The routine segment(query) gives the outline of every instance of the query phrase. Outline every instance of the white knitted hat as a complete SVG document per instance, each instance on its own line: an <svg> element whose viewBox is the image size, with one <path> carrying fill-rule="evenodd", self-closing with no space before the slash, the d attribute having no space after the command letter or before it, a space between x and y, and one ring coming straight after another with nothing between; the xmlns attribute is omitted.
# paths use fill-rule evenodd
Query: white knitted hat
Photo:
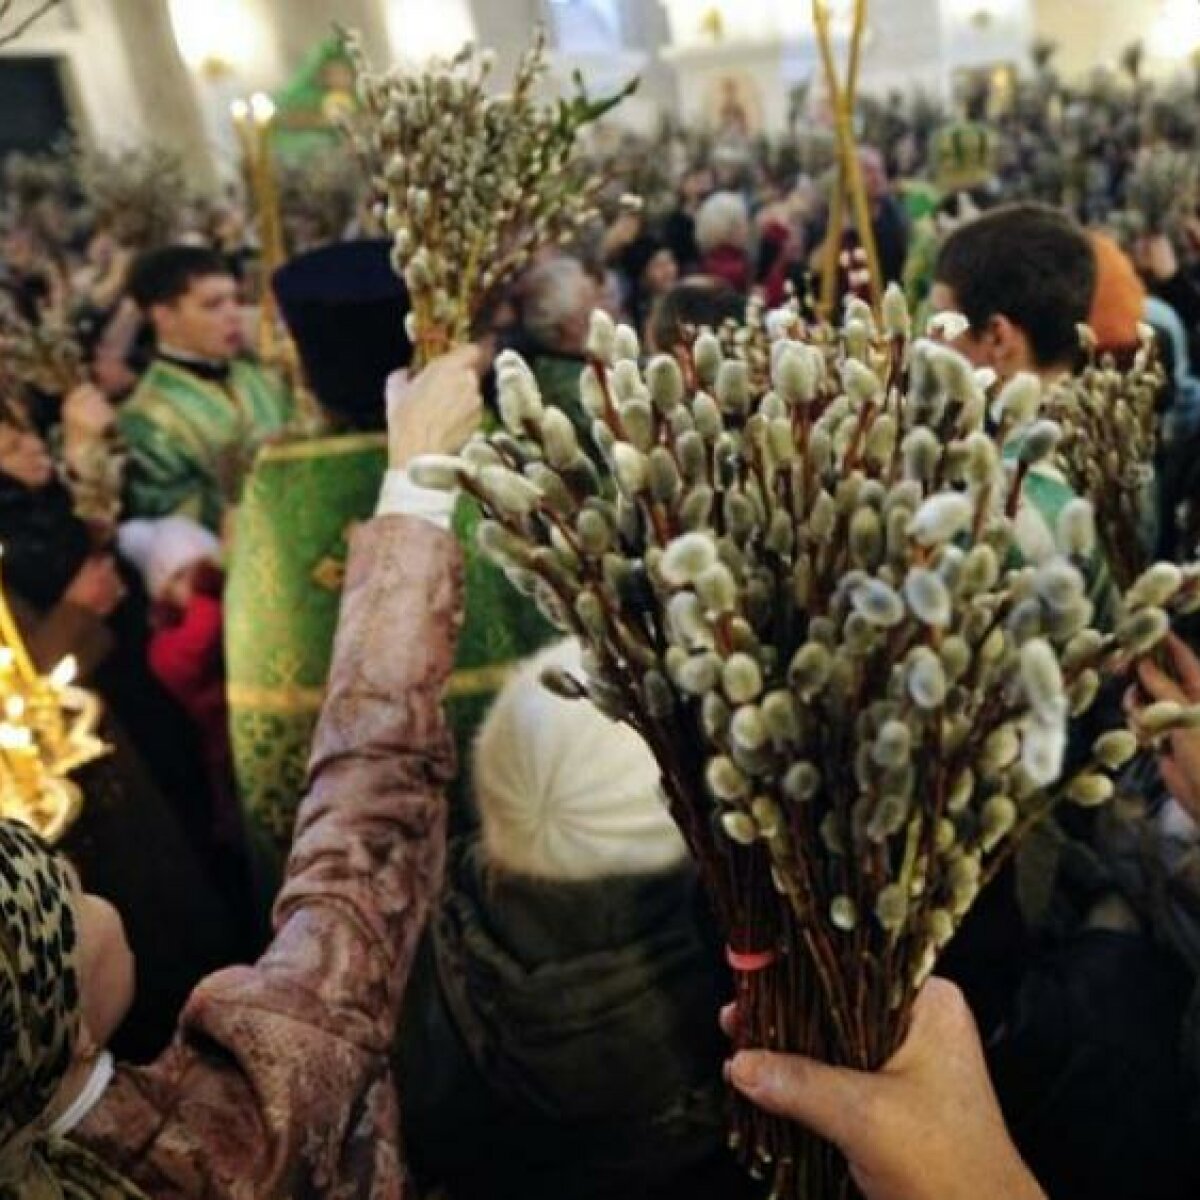
<svg viewBox="0 0 1200 1200"><path fill-rule="evenodd" d="M221 551L220 542L211 532L190 518L173 516L155 520L138 519L122 524L117 535L120 553L138 569L152 598L159 598L166 585L178 571L204 560L219 562Z"/></svg>
<svg viewBox="0 0 1200 1200"><path fill-rule="evenodd" d="M474 756L474 784L480 809L485 852L493 866L512 873L559 880L587 880L610 875L651 873L674 867L687 857L684 842L659 795L659 770L648 748L632 730L603 716L589 701L565 701L541 686L540 676L547 667L559 667L583 678L580 647L574 639L551 646L523 664L497 697L477 737Z"/></svg>

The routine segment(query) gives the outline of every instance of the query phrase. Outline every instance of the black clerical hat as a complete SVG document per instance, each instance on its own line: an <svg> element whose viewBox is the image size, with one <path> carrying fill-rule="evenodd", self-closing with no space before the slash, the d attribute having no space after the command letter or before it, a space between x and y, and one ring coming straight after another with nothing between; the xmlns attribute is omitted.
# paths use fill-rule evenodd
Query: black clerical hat
<svg viewBox="0 0 1200 1200"><path fill-rule="evenodd" d="M274 273L272 285L283 316L296 343L309 384L324 408L359 428L383 428L386 422L384 392L387 375L411 362L412 348L403 325L409 306L406 287L390 266L390 242L382 239L340 242L297 256Z"/></svg>

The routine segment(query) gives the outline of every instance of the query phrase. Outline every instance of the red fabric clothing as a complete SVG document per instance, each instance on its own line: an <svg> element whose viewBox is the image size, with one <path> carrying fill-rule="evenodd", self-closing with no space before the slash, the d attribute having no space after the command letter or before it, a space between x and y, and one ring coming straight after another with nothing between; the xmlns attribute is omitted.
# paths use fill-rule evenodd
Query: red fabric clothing
<svg viewBox="0 0 1200 1200"><path fill-rule="evenodd" d="M731 246L721 246L713 249L703 256L700 266L700 273L718 278L740 293L746 294L750 286L750 264L745 251Z"/></svg>
<svg viewBox="0 0 1200 1200"><path fill-rule="evenodd" d="M792 234L786 224L773 219L764 224L761 230L760 262L768 264L759 282L764 291L767 304L771 307L778 307L787 301L787 283L793 262L789 255L789 251Z"/></svg>
<svg viewBox="0 0 1200 1200"><path fill-rule="evenodd" d="M148 654L151 670L166 690L178 701L197 729L208 775L211 800L211 832L216 844L235 848L241 841L241 820L234 781L223 648L223 606L218 596L195 592L179 622L158 629L149 640Z"/></svg>
<svg viewBox="0 0 1200 1200"><path fill-rule="evenodd" d="M181 705L200 729L206 750L223 747L228 758L228 722L223 647L223 613L221 599L196 592L178 623L158 629L149 640L149 659L153 672L166 689Z"/></svg>
<svg viewBox="0 0 1200 1200"><path fill-rule="evenodd" d="M400 1108L391 1061L399 1011L422 929L443 882L447 787L454 774L454 743L441 709L463 613L462 558L454 537L417 518L390 516L373 520L354 533L329 688L314 743L308 795L300 811L286 879L274 912L275 939L257 965L224 970L201 983L186 1006L175 1041L161 1058L145 1069L121 1067L106 1093L73 1136L158 1200L295 1200L301 1198L401 1200L410 1194L400 1144Z"/></svg>

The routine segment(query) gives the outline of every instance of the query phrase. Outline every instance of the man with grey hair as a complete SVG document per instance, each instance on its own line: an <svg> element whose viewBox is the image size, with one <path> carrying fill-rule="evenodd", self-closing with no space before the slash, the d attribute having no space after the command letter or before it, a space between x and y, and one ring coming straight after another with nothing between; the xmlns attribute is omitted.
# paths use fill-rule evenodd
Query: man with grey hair
<svg viewBox="0 0 1200 1200"><path fill-rule="evenodd" d="M590 444L590 421L580 406L578 383L584 363L584 353L591 312L600 303L600 290L596 281L577 258L563 255L551 258L530 269L519 284L517 296L521 319L521 349L525 353L546 402L562 409L571 419L586 444Z"/></svg>

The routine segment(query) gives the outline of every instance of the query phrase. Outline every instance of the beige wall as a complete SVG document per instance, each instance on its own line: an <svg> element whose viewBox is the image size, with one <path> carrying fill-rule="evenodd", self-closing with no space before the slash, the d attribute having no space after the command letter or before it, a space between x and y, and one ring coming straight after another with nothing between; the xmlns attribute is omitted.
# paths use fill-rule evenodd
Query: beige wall
<svg viewBox="0 0 1200 1200"><path fill-rule="evenodd" d="M1135 42L1146 38L1160 9L1160 0L1036 0L1034 6L1035 28L1038 35L1055 41L1060 46L1056 64L1065 78L1075 78L1089 73L1100 65L1116 69L1121 52ZM1147 64L1156 73L1172 71L1174 65L1159 62Z"/></svg>
<svg viewBox="0 0 1200 1200"><path fill-rule="evenodd" d="M61 59L77 123L85 139L102 146L122 146L152 140L179 148L198 186L213 182L213 163L189 76L176 49L163 0L77 0L49 13L3 52L13 55L51 55Z"/></svg>
<svg viewBox="0 0 1200 1200"><path fill-rule="evenodd" d="M229 103L256 90L271 90L291 77L312 48L328 36L335 23L360 30L373 61L383 66L394 60L386 16L394 0L211 0L209 12L243 13L243 19L219 27L220 56L228 69L214 75L182 61L171 18L171 0L67 0L5 51L12 54L50 54L62 58L79 121L87 136L102 144L132 143L151 138L179 146L201 176L235 171L238 148L229 119ZM526 46L545 0L470 0L479 42L498 50L500 62L497 78L504 78ZM437 21L444 0L407 0L422 19ZM625 62L603 64L610 74L626 72ZM626 0L639 11L658 0ZM210 0L184 0L200 7ZM37 0L18 0L19 5L32 6Z"/></svg>
<svg viewBox="0 0 1200 1200"><path fill-rule="evenodd" d="M290 76L308 51L328 34L334 20L362 30L374 59L382 64L391 58L386 17L391 0L236 0L236 6L258 22L265 36L253 55L223 79L204 78L184 65L175 46L168 0L71 0L5 52L57 54L64 60L84 130L98 143L131 142L150 137L175 144L189 156L198 175L233 168L237 156L227 114L230 100L253 90L273 87ZM1028 29L1060 43L1059 67L1070 77L1115 60L1125 47L1148 32L1163 0L988 0L998 11L1028 14L1011 32L992 26L986 37L959 18L974 11L984 0L888 0L874 6L872 39L865 56L864 75L876 89L921 77L928 85L946 77L958 60L1012 60L1014 47L1026 45ZM672 104L679 95L685 114L698 115L712 73L731 69L730 47L695 53L674 52L672 66L657 66L645 99ZM500 51L501 76L525 45L543 0L471 0L479 41ZM776 43L763 61L750 54L735 54L762 85L769 125L780 122L787 82L810 71L812 64L797 62L796 51ZM653 4L657 12L664 0L622 0L630 10ZM409 0L436 12L440 0ZM625 71L628 64L613 62L608 67Z"/></svg>
<svg viewBox="0 0 1200 1200"><path fill-rule="evenodd" d="M280 61L290 73L316 45L330 33L335 23L360 31L369 48L382 55L386 44L386 31L381 0L290 0L265 0L263 7L273 11Z"/></svg>
<svg viewBox="0 0 1200 1200"><path fill-rule="evenodd" d="M131 65L130 82L140 107L147 136L155 142L173 147L182 155L194 185L205 191L216 182L213 157L201 110L192 87L191 77L179 53L170 21L162 0L109 0L119 38L125 49L126 62ZM146 69L145 64L154 64L153 69Z"/></svg>
<svg viewBox="0 0 1200 1200"><path fill-rule="evenodd" d="M126 52L111 11L110 0L84 0L67 8L51 11L27 31L18 41L6 45L2 52L6 55L47 55L61 59L76 118L86 136L102 141L133 142L146 138L145 120L134 90ZM32 0L25 0L24 9L32 9Z"/></svg>

